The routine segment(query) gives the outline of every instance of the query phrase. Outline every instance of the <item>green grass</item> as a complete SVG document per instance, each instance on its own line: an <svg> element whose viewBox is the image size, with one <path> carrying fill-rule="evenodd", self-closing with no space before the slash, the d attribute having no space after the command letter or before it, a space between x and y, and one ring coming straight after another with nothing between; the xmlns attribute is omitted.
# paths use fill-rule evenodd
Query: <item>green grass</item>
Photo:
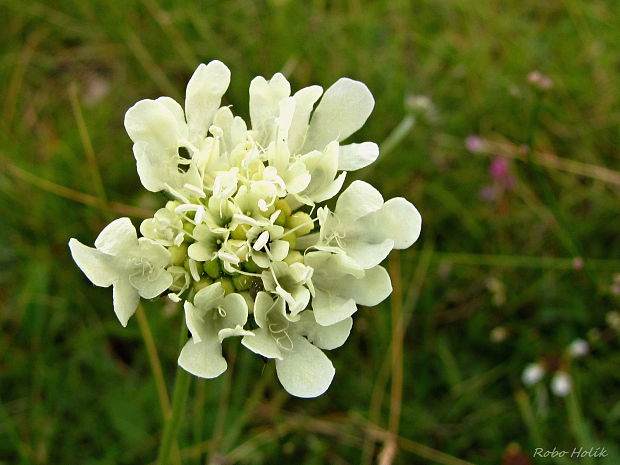
<svg viewBox="0 0 620 465"><path fill-rule="evenodd" d="M500 463L507 452L521 449L533 463L572 463L565 460L531 459L534 448L607 447L609 457L588 463L620 464L619 344L617 332L606 321L606 314L619 308L620 298L610 291L614 273L620 273L619 205L620 89L620 3L600 0L419 1L251 1L201 2L159 0L23 2L0 1L0 92L0 445L0 464L141 464L154 462L163 428L156 385L136 318L124 330L113 315L111 290L92 287L69 257L67 242L70 236L89 244L112 217L134 215L157 208L163 199L141 188L122 119L126 109L139 99L168 95L179 99L196 64L219 58L232 69L232 82L225 101L246 118L248 83L253 76L285 72L295 89L315 83L327 86L343 75L366 82L377 100L375 112L354 139L382 142L411 114L406 97L423 94L433 99L435 118L419 117L373 167L355 174L379 187L386 197L405 196L418 207L424 218L422 238L410 250L391 256L387 265L403 294L373 309L360 309L348 344L330 354L338 373L328 393L315 400L292 399L281 389L270 366L228 341L224 345L231 369L216 381L192 380L188 406L177 443L184 463L305 464L427 464ZM173 385L181 320L179 310L161 300L144 304L169 391ZM519 378L526 363L563 359L576 384L570 398L561 399L548 392L548 376L540 388L524 388ZM499 154L518 156L510 164L517 186L490 203L480 197L480 189L491 184L490 159ZM591 355L569 363L563 356L566 346L577 337L590 339ZM534 69L552 77L554 88L540 99L525 78ZM487 154L471 154L463 144L469 134L480 134L492 146ZM518 147L535 139L533 163L527 164ZM498 326L507 330L505 340L494 343L489 334ZM585 261L584 271L571 266L577 249ZM99 167L109 211L98 187L95 164ZM536 163L542 153L556 158L553 165ZM533 127L530 116L540 104L540 117Z"/></svg>

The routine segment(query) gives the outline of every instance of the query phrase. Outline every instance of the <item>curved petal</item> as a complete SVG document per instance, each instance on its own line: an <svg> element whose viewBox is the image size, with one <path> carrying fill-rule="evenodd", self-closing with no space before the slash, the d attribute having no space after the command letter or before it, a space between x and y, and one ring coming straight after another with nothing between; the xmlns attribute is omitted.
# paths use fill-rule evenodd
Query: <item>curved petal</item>
<svg viewBox="0 0 620 465"><path fill-rule="evenodd" d="M315 103L319 99L323 92L322 87L315 85L298 90L293 96L295 103L295 108L292 121L289 129L288 138L290 152L295 155L301 149L308 130L308 125L311 113Z"/></svg>
<svg viewBox="0 0 620 465"><path fill-rule="evenodd" d="M210 246L210 244L206 241L201 242L196 242L192 244L188 248L188 255L191 259L202 262L206 262L210 261L215 258L217 252L215 248Z"/></svg>
<svg viewBox="0 0 620 465"><path fill-rule="evenodd" d="M343 222L352 222L362 217L380 209L384 203L383 198L378 190L369 184L363 181L356 180L349 185L342 193L339 197L336 204L335 213Z"/></svg>
<svg viewBox="0 0 620 465"><path fill-rule="evenodd" d="M216 282L198 291L194 297L194 305L199 308L204 309L209 309L213 308L217 306L222 302L224 298L225 292L220 282Z"/></svg>
<svg viewBox="0 0 620 465"><path fill-rule="evenodd" d="M199 311L191 302L185 301L184 303L185 321L186 325L192 336L194 342L197 343L208 337L209 333L204 321ZM213 333L209 335L213 338Z"/></svg>
<svg viewBox="0 0 620 465"><path fill-rule="evenodd" d="M300 325L304 325L302 334L307 337L312 344L324 350L331 350L342 346L347 339L351 331L353 323L352 318L347 318L335 324L327 326L323 326L317 323L314 318L313 312L303 312L301 316Z"/></svg>
<svg viewBox="0 0 620 465"><path fill-rule="evenodd" d="M114 283L113 290L113 302L115 314L116 314L123 327L125 327L129 319L135 312L139 303L139 295L137 290L131 285L127 279L122 279Z"/></svg>
<svg viewBox="0 0 620 465"><path fill-rule="evenodd" d="M335 140L342 141L362 127L371 113L374 106L374 98L364 83L347 78L341 78L326 91L312 116L305 144L304 151L309 151L315 149L321 150L330 142Z"/></svg>
<svg viewBox="0 0 620 465"><path fill-rule="evenodd" d="M226 312L226 316L221 319L220 324L222 328L234 328L238 326L242 327L246 324L248 316L248 309L246 300L239 293L232 293L225 296L222 306Z"/></svg>
<svg viewBox="0 0 620 465"><path fill-rule="evenodd" d="M392 239L394 242L394 248L399 249L409 248L420 236L422 220L421 216L417 209L408 201L400 196L387 201L381 210L374 213L363 219L363 226L370 230L383 231L382 236Z"/></svg>
<svg viewBox="0 0 620 465"><path fill-rule="evenodd" d="M352 315L357 311L356 303L354 298L343 297L331 292L322 290L317 288L315 295L312 301L312 307L317 323L323 326L327 326L335 324L346 319ZM352 283L357 280L352 278L350 281ZM304 311L302 315L306 313Z"/></svg>
<svg viewBox="0 0 620 465"><path fill-rule="evenodd" d="M112 255L124 254L137 248L138 244L137 233L135 228L129 218L124 217L115 220L106 226L99 234L95 242L95 247L105 253Z"/></svg>
<svg viewBox="0 0 620 465"><path fill-rule="evenodd" d="M318 203L323 202L332 198L339 192L343 185L346 177L347 172L343 172L327 186L323 189L319 190L311 195L310 198L314 201Z"/></svg>
<svg viewBox="0 0 620 465"><path fill-rule="evenodd" d="M370 243L359 240L347 240L346 253L358 263L362 268L367 269L371 268L382 262L393 248L394 243L392 239L387 239L379 243Z"/></svg>
<svg viewBox="0 0 620 465"><path fill-rule="evenodd" d="M164 189L168 175L177 166L175 161L164 151L156 147L154 149L146 143L141 142L133 144L133 153L136 160L137 170L142 185L148 190L152 192L158 192Z"/></svg>
<svg viewBox="0 0 620 465"><path fill-rule="evenodd" d="M170 111L166 105L154 100L146 99L138 102L134 105L126 112L124 122L125 127L128 134L134 143L143 142L158 148L165 149L177 149L178 136L177 119L174 114Z"/></svg>
<svg viewBox="0 0 620 465"><path fill-rule="evenodd" d="M204 340L201 342L195 343L192 338L186 343L181 352L178 359L178 363L183 369L196 376L203 378L215 378L224 372L227 368L227 363L222 355L220 342L217 337Z"/></svg>
<svg viewBox="0 0 620 465"><path fill-rule="evenodd" d="M252 130L258 131L259 135L258 141L262 143L267 142L275 127L275 119L279 116L280 106L280 101L290 96L290 84L281 73L277 73L268 81L261 76L257 76L250 83L249 95L249 107Z"/></svg>
<svg viewBox="0 0 620 465"><path fill-rule="evenodd" d="M366 270L364 277L360 279L351 279L347 287L350 294L358 304L366 306L374 306L378 304L388 297L392 291L390 277L384 267L376 266Z"/></svg>
<svg viewBox="0 0 620 465"><path fill-rule="evenodd" d="M142 237L138 239L138 246L139 244L137 255L146 259L149 261L153 268L163 268L170 264L171 255L167 248L148 238Z"/></svg>
<svg viewBox="0 0 620 465"><path fill-rule="evenodd" d="M141 275L130 276L129 280L133 287L139 292L140 296L146 299L151 299L157 297L169 288L173 281L172 274L162 268L158 271L154 271L150 273Z"/></svg>
<svg viewBox="0 0 620 465"><path fill-rule="evenodd" d="M254 336L244 336L241 341L244 346L253 352L258 354L264 357L273 359L273 358L281 360L283 358L280 350L275 340L266 328L258 328L253 331Z"/></svg>
<svg viewBox="0 0 620 465"><path fill-rule="evenodd" d="M351 171L357 170L366 167L375 161L379 155L379 148L377 144L372 142L364 142L362 143L354 143L340 146L338 168L338 170Z"/></svg>
<svg viewBox="0 0 620 465"><path fill-rule="evenodd" d="M285 310L285 304L283 298L278 298L274 303L274 300L268 292L260 291L256 297L254 305L254 319L257 325L261 328L267 328L267 316L269 312L273 310L280 314L284 314Z"/></svg>
<svg viewBox="0 0 620 465"><path fill-rule="evenodd" d="M94 248L88 247L72 237L69 242L69 246L71 253L73 259L78 266L90 281L97 286L104 287L109 287L115 280L119 278L119 273L115 268L113 262L113 258Z"/></svg>
<svg viewBox="0 0 620 465"><path fill-rule="evenodd" d="M326 355L302 336L292 335L293 349L284 354L284 360L276 360L276 372L281 383L287 392L296 397L307 398L317 397L322 394L328 389L335 374L335 370L332 363Z"/></svg>
<svg viewBox="0 0 620 465"><path fill-rule="evenodd" d="M202 140L206 135L216 112L220 106L222 97L228 88L230 81L230 70L221 61L215 60L206 65L201 63L195 71L189 81L186 89L185 110L191 138Z"/></svg>

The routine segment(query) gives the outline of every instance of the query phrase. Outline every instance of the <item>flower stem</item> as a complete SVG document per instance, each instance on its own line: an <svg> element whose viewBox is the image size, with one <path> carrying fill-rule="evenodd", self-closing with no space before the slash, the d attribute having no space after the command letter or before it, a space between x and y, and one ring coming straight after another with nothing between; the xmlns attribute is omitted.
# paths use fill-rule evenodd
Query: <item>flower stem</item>
<svg viewBox="0 0 620 465"><path fill-rule="evenodd" d="M160 361L155 344L143 307L139 303L136 313L139 329L147 351L149 362L154 379L158 394L161 411L164 419L168 418L171 412L170 402L164 378Z"/></svg>
<svg viewBox="0 0 620 465"><path fill-rule="evenodd" d="M157 465L168 465L172 447L175 442L184 412L188 397L191 375L179 366L177 368L173 395L172 404L172 411L165 425L158 453L157 461ZM180 346L182 347L187 339L187 330L182 322L181 327Z"/></svg>

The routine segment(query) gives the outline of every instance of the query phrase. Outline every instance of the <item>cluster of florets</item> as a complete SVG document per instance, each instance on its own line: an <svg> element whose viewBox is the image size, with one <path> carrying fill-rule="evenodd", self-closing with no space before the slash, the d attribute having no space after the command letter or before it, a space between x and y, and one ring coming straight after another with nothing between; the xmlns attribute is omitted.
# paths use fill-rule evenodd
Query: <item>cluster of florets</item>
<svg viewBox="0 0 620 465"><path fill-rule="evenodd" d="M72 238L69 244L74 259L94 285L114 287L114 309L123 326L134 313L141 297L149 299L165 294L175 302L184 301L185 321L192 336L180 353L179 364L194 375L212 379L227 370L220 343L226 338L239 335L245 348L276 361L277 376L287 391L299 397L315 397L328 389L336 370L322 351L337 348L347 340L358 304L372 306L384 300L391 292L390 276L379 264L393 248L407 248L420 236L421 218L414 206L401 197L384 201L380 193L366 182L355 181L339 196L333 211L320 205L341 191L347 172L372 164L379 152L376 143L339 144L364 124L375 104L371 93L362 82L341 78L324 93L319 85L305 88L291 96L290 84L279 72L268 81L259 76L250 83L250 129L220 101L230 82L230 71L221 61L200 65L187 85L185 109L169 97L140 101L127 111L124 124L131 139L141 182L148 191L166 193L173 199L140 225L141 238L128 218L120 218L104 228L91 249Z"/></svg>

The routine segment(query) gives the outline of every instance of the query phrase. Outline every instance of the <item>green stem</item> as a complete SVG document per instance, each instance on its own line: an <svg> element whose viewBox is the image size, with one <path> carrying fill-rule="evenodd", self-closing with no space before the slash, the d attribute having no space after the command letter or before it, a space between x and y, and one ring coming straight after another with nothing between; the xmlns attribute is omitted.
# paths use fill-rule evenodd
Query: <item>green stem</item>
<svg viewBox="0 0 620 465"><path fill-rule="evenodd" d="M172 404L172 411L165 425L158 453L157 461L157 465L168 465L171 452L172 452L172 446L175 442L188 399L189 388L191 379L191 375L179 366L177 368L173 395ZM187 329L182 321L181 327L180 346L181 348L187 340Z"/></svg>

